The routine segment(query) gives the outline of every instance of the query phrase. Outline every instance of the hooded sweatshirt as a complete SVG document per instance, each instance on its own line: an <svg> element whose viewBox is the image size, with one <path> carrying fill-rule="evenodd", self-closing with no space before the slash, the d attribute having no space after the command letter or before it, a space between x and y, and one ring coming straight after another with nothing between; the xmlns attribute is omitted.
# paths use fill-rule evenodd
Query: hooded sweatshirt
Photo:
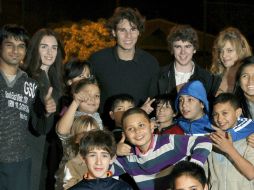
<svg viewBox="0 0 254 190"><path fill-rule="evenodd" d="M207 99L207 96L206 91L203 85L200 81L196 80L197 81L192 81L187 83L182 87L177 96L175 104L176 105L176 109L178 112L179 99L181 95L186 95L191 96L197 99L203 103L204 107L204 114L201 118L191 121L188 119L182 117L178 119L178 123L181 128L183 129L185 134L190 135L199 136L206 135L210 133L216 131L213 129L208 115L209 111L209 103ZM233 141L237 141L245 138L251 134L254 133L254 122L250 119L242 117L238 118L236 126L227 130L226 132L228 132L231 136Z"/></svg>

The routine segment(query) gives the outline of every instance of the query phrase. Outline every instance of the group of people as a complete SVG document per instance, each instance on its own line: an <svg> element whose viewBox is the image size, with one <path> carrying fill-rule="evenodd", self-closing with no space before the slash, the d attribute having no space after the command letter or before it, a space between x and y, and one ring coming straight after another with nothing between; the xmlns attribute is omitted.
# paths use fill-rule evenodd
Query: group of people
<svg viewBox="0 0 254 190"><path fill-rule="evenodd" d="M199 45L197 32L190 25L176 25L170 31L167 37L168 48L174 59L166 66L160 68L158 61L154 56L136 46L139 37L145 29L145 19L138 10L127 7L118 7L108 21L106 26L117 43L115 47L106 48L92 54L88 60L84 61L74 58L63 64L64 56L63 44L57 33L47 28L39 29L31 38L23 27L13 24L3 25L0 30L0 101L1 105L0 114L0 189L8 190L25 189L71 189L75 190L88 189L138 189L142 190L167 189L175 190L192 188L201 190L236 189L254 189L254 58L247 40L237 28L229 27L220 32L214 42L212 53L212 62L210 71L201 67L194 60L194 54L198 51Z"/></svg>

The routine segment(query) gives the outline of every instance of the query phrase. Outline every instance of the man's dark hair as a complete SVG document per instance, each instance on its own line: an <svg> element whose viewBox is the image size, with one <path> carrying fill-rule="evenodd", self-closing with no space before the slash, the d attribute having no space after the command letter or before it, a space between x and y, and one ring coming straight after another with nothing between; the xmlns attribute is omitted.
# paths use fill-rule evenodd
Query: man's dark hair
<svg viewBox="0 0 254 190"><path fill-rule="evenodd" d="M180 40L184 42L190 42L194 47L197 50L199 46L198 37L197 32L189 25L175 25L170 31L167 37L168 48L171 53L173 52L173 43Z"/></svg>
<svg viewBox="0 0 254 190"><path fill-rule="evenodd" d="M122 19L127 19L130 23L135 25L140 33L144 32L145 28L145 17L141 15L139 11L136 9L135 9L128 7L117 7L114 12L113 16L111 18L110 17L106 26L109 30L111 32L112 30L116 30L116 28L120 21L124 20Z"/></svg>
<svg viewBox="0 0 254 190"><path fill-rule="evenodd" d="M27 48L29 40L29 35L25 28L22 26L21 26L14 24L5 24L7 25L3 25L0 30L0 45L6 39L12 37L16 40L19 40L24 42Z"/></svg>

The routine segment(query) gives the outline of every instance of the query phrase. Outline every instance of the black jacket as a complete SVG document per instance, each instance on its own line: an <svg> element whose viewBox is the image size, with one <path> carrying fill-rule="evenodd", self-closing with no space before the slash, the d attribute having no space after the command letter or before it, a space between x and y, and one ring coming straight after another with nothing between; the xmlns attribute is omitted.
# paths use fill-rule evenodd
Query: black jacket
<svg viewBox="0 0 254 190"><path fill-rule="evenodd" d="M208 71L200 67L199 65L195 64L194 72L191 76L189 80L189 81L198 80L202 82L206 90L208 98L210 99L214 97L220 85L221 81L221 77L212 74ZM170 93L177 95L175 76L174 65L174 63L170 63L172 64L165 66L161 68L160 74L157 85L159 94Z"/></svg>
<svg viewBox="0 0 254 190"><path fill-rule="evenodd" d="M118 180L115 179L111 177L108 177L106 178L91 179L91 180L84 179L69 189L72 190L132 190L131 186L130 186L126 183L122 181Z"/></svg>

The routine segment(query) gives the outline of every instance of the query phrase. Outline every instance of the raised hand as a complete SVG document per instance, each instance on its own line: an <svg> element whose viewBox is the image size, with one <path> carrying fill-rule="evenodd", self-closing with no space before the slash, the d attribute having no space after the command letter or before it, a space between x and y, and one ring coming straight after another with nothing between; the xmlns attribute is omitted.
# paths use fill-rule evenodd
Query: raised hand
<svg viewBox="0 0 254 190"><path fill-rule="evenodd" d="M52 96L53 89L51 86L48 90L47 94L44 98L45 109L47 113L47 115L51 114L55 112L56 112L56 104Z"/></svg>
<svg viewBox="0 0 254 190"><path fill-rule="evenodd" d="M142 109L148 114L149 114L155 109L152 107L152 103L156 100L154 98L152 99L149 97L148 97L144 104L141 106L141 110Z"/></svg>
<svg viewBox="0 0 254 190"><path fill-rule="evenodd" d="M124 133L122 133L122 137L118 144L117 145L117 156L126 156L131 154L131 146L125 143L125 140L126 138Z"/></svg>

